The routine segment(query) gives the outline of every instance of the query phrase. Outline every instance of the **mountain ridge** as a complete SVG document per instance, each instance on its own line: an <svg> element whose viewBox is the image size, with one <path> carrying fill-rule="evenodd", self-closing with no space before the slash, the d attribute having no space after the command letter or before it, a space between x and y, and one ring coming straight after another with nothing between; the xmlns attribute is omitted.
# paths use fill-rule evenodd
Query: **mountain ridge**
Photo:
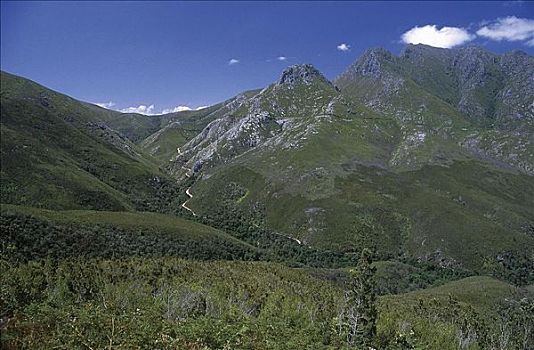
<svg viewBox="0 0 534 350"><path fill-rule="evenodd" d="M186 205L202 217L209 217L223 208L256 215L265 227L307 245L340 251L358 250L370 246L384 256L400 255L452 266L481 267L483 259L492 259L505 250L520 252L533 244L528 229L534 221L533 204L530 200L534 159L529 123L532 116L522 103L528 100L531 84L523 79L531 74L531 57L520 53L496 55L473 48L450 50L409 45L398 57L383 49L369 49L332 83L310 64L294 65L286 69L265 89L249 91L203 110L152 117L111 112L82 104L42 100L39 92L29 100L17 96L16 103L38 105L40 109L63 115L58 106L69 106L91 120L83 126L90 137L113 149L128 146L134 153L127 156L150 166L153 174L129 183L148 188L156 198L161 191L153 177L167 183L178 182L177 186L165 185L174 196L173 201L157 204L184 215L180 205L189 199L184 190L190 188L193 195ZM488 119L504 121L497 126L466 115L454 93L460 85L465 86L467 106L499 106L501 95L494 91L495 75L489 74L498 62L509 78L504 83L514 95L509 113L522 114L511 122L508 117ZM22 135L31 127L25 124L8 123L14 112L6 111L11 92L2 89L2 124L10 126L12 135ZM4 182L23 181L22 170L13 176L14 162L3 167ZM113 188L120 188L113 176L95 173L97 178ZM122 188L120 195L127 208L133 208L126 198L136 191ZM494 242L500 237L508 237L493 245L481 245L480 238ZM30 201L11 198L13 204L32 204L29 194ZM17 143L14 138L9 146L2 145L3 155ZM524 62L526 69L518 69L516 62ZM436 92L440 81L447 89ZM493 100L484 102L479 96L490 96ZM71 123L69 115L58 124ZM94 209L79 207L63 209Z"/></svg>

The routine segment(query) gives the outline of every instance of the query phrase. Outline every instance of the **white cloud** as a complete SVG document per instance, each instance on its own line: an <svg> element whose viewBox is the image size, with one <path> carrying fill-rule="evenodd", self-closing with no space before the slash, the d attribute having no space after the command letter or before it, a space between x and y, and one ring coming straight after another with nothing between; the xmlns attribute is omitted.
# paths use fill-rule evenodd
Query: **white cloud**
<svg viewBox="0 0 534 350"><path fill-rule="evenodd" d="M154 115L157 113L153 113L155 106L152 104L148 106L144 105L140 105L137 107L129 107L122 109L118 110L121 112L126 113L135 113L147 115Z"/></svg>
<svg viewBox="0 0 534 350"><path fill-rule="evenodd" d="M342 43L337 46L338 51L339 50L345 52L350 50L350 45L349 45L345 43Z"/></svg>
<svg viewBox="0 0 534 350"><path fill-rule="evenodd" d="M193 110L189 107L184 105L180 105L173 108L165 109L164 109L158 114L163 114L174 113L184 111L188 111Z"/></svg>
<svg viewBox="0 0 534 350"><path fill-rule="evenodd" d="M436 25L427 25L422 27L417 26L404 33L401 38L404 43L415 44L426 44L434 47L449 48L463 44L472 40L477 36L470 34L466 29L455 27L442 27L441 29L437 29Z"/></svg>
<svg viewBox="0 0 534 350"><path fill-rule="evenodd" d="M282 61L286 61L287 59L287 57L285 56L281 56L277 57L277 60Z"/></svg>
<svg viewBox="0 0 534 350"><path fill-rule="evenodd" d="M234 65L240 63L240 60L233 58L229 60L228 65Z"/></svg>
<svg viewBox="0 0 534 350"><path fill-rule="evenodd" d="M175 107L171 108L164 109L159 112L155 112L155 104L149 105L140 105L136 107L134 106L121 109L113 109L120 112L125 113L136 113L146 115L160 115L164 114L180 112L185 111L200 110L209 107L209 105L198 106L197 108L193 108L185 105L179 105ZM94 103L104 108L112 109L110 108L116 105L115 103L111 102L107 103Z"/></svg>
<svg viewBox="0 0 534 350"><path fill-rule="evenodd" d="M501 41L503 40L508 41L521 41L526 40L525 44L529 46L534 46L534 20L525 18L518 18L514 16L508 16L510 17L500 18L480 28L477 32L478 35L492 40Z"/></svg>
<svg viewBox="0 0 534 350"><path fill-rule="evenodd" d="M156 114L164 114L180 112L185 111L200 110L208 107L210 106L200 106L194 109L188 106L184 105L180 105L173 108L167 109L163 109L161 112Z"/></svg>
<svg viewBox="0 0 534 350"><path fill-rule="evenodd" d="M93 103L96 105L103 108L110 109L111 109L111 107L115 106L115 103L111 101L110 102L98 103Z"/></svg>

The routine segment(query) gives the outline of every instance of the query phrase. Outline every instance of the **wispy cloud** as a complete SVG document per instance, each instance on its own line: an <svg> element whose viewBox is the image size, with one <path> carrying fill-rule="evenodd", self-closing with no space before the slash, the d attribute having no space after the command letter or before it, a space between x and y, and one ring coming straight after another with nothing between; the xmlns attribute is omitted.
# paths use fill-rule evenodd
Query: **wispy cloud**
<svg viewBox="0 0 534 350"><path fill-rule="evenodd" d="M173 108L165 109L162 110L160 114L165 114L179 112L184 111L188 111L193 110L189 107L184 105L180 105Z"/></svg>
<svg viewBox="0 0 534 350"><path fill-rule="evenodd" d="M500 18L483 26L477 31L477 35L496 41L525 41L525 44L529 46L534 46L534 20L525 18L520 18L513 16Z"/></svg>
<svg viewBox="0 0 534 350"><path fill-rule="evenodd" d="M119 109L111 108L117 105L112 101L104 103L94 103L94 104L107 109L112 109L124 113L134 113L146 115L160 115L164 114L180 112L185 111L200 110L209 107L209 105L205 105L199 106L195 108L184 105L179 105L175 107L169 108L164 109L159 112L156 112L156 108L154 104L146 105L133 106L125 108Z"/></svg>
<svg viewBox="0 0 534 350"><path fill-rule="evenodd" d="M350 50L350 45L349 45L345 43L342 43L337 46L337 50L341 51L346 52Z"/></svg>
<svg viewBox="0 0 534 350"><path fill-rule="evenodd" d="M229 60L228 65L234 65L240 63L240 60L233 58Z"/></svg>
<svg viewBox="0 0 534 350"><path fill-rule="evenodd" d="M287 57L285 56L281 56L277 57L277 60L280 61L286 61L287 59Z"/></svg>
<svg viewBox="0 0 534 350"><path fill-rule="evenodd" d="M208 105L205 105L194 108L190 107L186 105L180 105L172 108L164 109L159 113L153 113L156 115L172 113L180 112L185 111L200 110L209 107Z"/></svg>
<svg viewBox="0 0 534 350"><path fill-rule="evenodd" d="M136 107L129 107L122 109L118 110L121 112L126 113L135 113L147 115L155 115L154 111L155 107L152 103L151 105L148 106L144 105L140 105Z"/></svg>
<svg viewBox="0 0 534 350"><path fill-rule="evenodd" d="M402 34L401 38L404 43L415 44L423 44L443 48L451 48L473 40L477 36L468 32L466 29L457 27L443 27L439 30L436 25L425 25L427 26L420 27L416 26Z"/></svg>
<svg viewBox="0 0 534 350"><path fill-rule="evenodd" d="M107 102L101 103L93 103L96 105L100 107L108 109L112 109L113 106L115 106L115 103L111 101Z"/></svg>

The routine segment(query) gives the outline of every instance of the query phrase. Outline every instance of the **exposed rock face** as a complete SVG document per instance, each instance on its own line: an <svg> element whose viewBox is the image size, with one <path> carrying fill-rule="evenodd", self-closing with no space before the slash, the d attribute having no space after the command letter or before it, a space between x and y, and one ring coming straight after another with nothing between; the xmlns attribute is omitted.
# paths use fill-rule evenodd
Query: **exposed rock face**
<svg viewBox="0 0 534 350"><path fill-rule="evenodd" d="M398 59L385 49L376 48L368 50L343 73L334 81L334 84L349 93L359 95L363 103L372 109L383 112L390 109L387 101L401 90L405 80L402 76L390 69Z"/></svg>
<svg viewBox="0 0 534 350"><path fill-rule="evenodd" d="M492 117L494 106L493 98L496 91L502 87L501 73L496 64L497 56L478 47L466 47L458 50L452 60L451 67L455 75L458 82L458 90L461 98L457 104L459 110L463 113L482 122L484 118ZM486 90L489 98L485 100L479 96Z"/></svg>
<svg viewBox="0 0 534 350"><path fill-rule="evenodd" d="M497 103L496 114L496 119L500 125L509 126L510 122L519 121L531 127L534 127L534 58L523 52L519 51L515 51L510 53L505 54L500 57L499 63L503 71L506 72L506 83L503 88L496 94Z"/></svg>
<svg viewBox="0 0 534 350"><path fill-rule="evenodd" d="M469 119L480 124L493 124L496 120L496 126L508 127L514 120L534 118L534 59L526 53L517 51L498 56L480 47L473 46L456 49L443 49L420 45L408 45L398 58L384 49L372 49L367 51L334 82L343 89L354 89L363 102L376 110L385 111L391 97L398 93L406 80L412 80L425 90L450 104ZM361 79L367 80L365 85Z"/></svg>
<svg viewBox="0 0 534 350"><path fill-rule="evenodd" d="M384 64L391 63L395 58L390 52L384 49L380 48L377 48L368 50L363 54L361 58L357 60L353 68L355 72L364 76L369 76L378 77L382 75L384 71L382 69Z"/></svg>
<svg viewBox="0 0 534 350"><path fill-rule="evenodd" d="M410 62L414 65L426 64L426 60L430 58L435 61L444 63L448 61L450 57L450 49L438 48L425 45L416 45L408 44L400 54L400 58L404 61Z"/></svg>
<svg viewBox="0 0 534 350"><path fill-rule="evenodd" d="M232 102L233 106L228 106L228 113L210 123L195 137L180 148L181 152L175 156L170 165L173 173L178 174L188 169L205 170L233 159L255 149L259 150L277 146L286 149L298 147L301 140L306 140L306 135L312 132L314 123L322 122L321 115L334 113L335 107L339 102L339 93L330 82L315 68L309 64L291 66L284 70L277 81L254 96L237 98Z"/></svg>
<svg viewBox="0 0 534 350"><path fill-rule="evenodd" d="M359 58L344 72L336 79L336 86L342 87L348 84L353 80L361 76L366 77L371 77L377 79L382 78L387 71L383 68L386 66L393 63L397 58L388 51L381 48L374 48L368 50Z"/></svg>
<svg viewBox="0 0 534 350"><path fill-rule="evenodd" d="M298 82L301 82L307 85L311 84L315 79L319 79L324 81L328 81L313 65L309 64L302 64L298 65L293 65L289 67L283 71L281 76L276 85L287 85L291 86Z"/></svg>
<svg viewBox="0 0 534 350"><path fill-rule="evenodd" d="M195 172L200 171L205 164L212 166L218 163L227 161L255 147L272 136L282 128L278 124L266 111L258 114L249 114L242 118L231 115L215 120L205 127L200 134L183 146L185 151L179 154L174 160L180 168L174 167L173 172L177 172L182 168L191 169Z"/></svg>

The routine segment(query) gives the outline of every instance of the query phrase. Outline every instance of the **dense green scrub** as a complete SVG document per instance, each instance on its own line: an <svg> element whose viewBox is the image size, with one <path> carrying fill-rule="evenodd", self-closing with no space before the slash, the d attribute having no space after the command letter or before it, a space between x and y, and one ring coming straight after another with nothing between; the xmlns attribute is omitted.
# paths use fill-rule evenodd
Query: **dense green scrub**
<svg viewBox="0 0 534 350"><path fill-rule="evenodd" d="M350 323L347 318L351 307L349 290L333 282L312 276L304 270L266 262L235 262L223 261L203 262L170 258L123 258L110 260L95 259L41 260L18 264L2 263L0 282L1 311L3 323L2 345L8 348L48 349L52 348L75 349L123 348L162 349L328 349L359 348L349 345L347 336ZM506 349L524 349L523 340L532 340L517 327L532 327L532 303L528 304L525 292L494 279L477 277L462 280L433 289L396 296L381 297L378 302L377 334L371 342L378 349L483 349L501 345ZM506 344L498 338L502 330L509 337Z"/></svg>

